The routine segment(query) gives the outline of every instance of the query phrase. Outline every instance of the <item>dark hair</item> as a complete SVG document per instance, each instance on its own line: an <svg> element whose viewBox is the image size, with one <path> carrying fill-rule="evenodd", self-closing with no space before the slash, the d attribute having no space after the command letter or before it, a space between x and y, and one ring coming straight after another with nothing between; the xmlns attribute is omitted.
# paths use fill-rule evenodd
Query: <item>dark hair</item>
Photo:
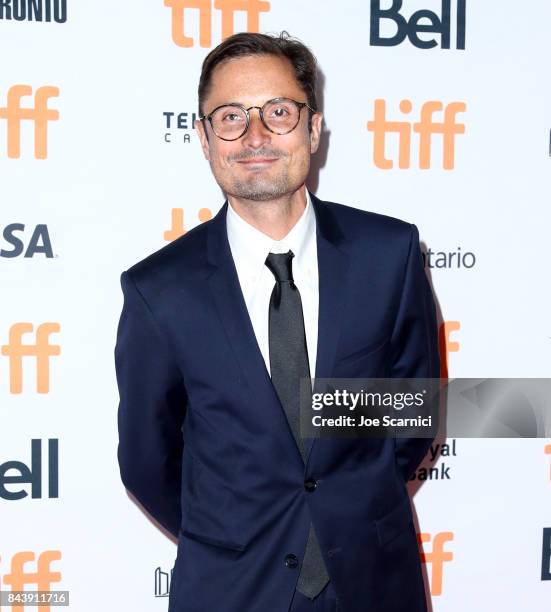
<svg viewBox="0 0 551 612"><path fill-rule="evenodd" d="M316 77L317 65L315 57L307 47L299 40L290 36L288 32L283 31L278 35L244 32L235 34L227 38L210 52L203 61L198 91L199 114L203 115L203 102L208 93L213 72L216 66L225 61L234 58L258 55L273 55L288 59L293 67L297 81L307 97L308 105L317 111L316 92Z"/></svg>

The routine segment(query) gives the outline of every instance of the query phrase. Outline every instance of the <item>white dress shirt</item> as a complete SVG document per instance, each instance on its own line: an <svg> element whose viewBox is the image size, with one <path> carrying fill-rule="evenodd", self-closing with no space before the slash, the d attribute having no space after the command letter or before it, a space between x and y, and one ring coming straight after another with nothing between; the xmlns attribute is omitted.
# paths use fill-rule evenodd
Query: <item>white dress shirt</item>
<svg viewBox="0 0 551 612"><path fill-rule="evenodd" d="M315 215L308 191L306 189L306 206L300 218L284 238L277 241L257 229L240 217L228 202L226 219L228 238L232 255L237 271L241 288L252 324L256 338L268 371L270 374L269 345L269 307L270 299L275 283L274 276L265 264L269 252L282 253L291 250L295 255L292 261L293 278L301 297L310 370L310 376L314 379L317 349L319 300L316 228Z"/></svg>

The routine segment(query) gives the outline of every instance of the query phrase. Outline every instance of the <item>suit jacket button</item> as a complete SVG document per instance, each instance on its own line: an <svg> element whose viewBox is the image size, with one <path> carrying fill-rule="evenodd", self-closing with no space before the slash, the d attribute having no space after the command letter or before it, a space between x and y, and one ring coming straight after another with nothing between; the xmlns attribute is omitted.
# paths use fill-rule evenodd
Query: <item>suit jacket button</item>
<svg viewBox="0 0 551 612"><path fill-rule="evenodd" d="M305 490L309 492L313 492L317 487L317 483L316 480L310 478L306 480L304 484Z"/></svg>
<svg viewBox="0 0 551 612"><path fill-rule="evenodd" d="M289 568L296 568L298 565L298 559L296 555L292 554L288 554L285 558L285 565Z"/></svg>

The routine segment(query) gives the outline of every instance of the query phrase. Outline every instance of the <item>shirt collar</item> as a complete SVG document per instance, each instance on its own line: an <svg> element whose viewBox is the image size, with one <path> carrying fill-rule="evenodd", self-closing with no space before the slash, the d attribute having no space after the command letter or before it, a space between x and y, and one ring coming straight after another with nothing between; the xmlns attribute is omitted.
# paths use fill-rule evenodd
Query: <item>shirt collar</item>
<svg viewBox="0 0 551 612"><path fill-rule="evenodd" d="M304 270L307 250L315 236L315 215L309 193L306 189L306 205L302 215L284 238L276 241L247 222L236 212L228 202L226 217L227 234L234 261L239 271L243 271L254 282L258 279L264 267L266 258L269 252L286 252L290 249L294 253L293 268L295 273L302 268Z"/></svg>

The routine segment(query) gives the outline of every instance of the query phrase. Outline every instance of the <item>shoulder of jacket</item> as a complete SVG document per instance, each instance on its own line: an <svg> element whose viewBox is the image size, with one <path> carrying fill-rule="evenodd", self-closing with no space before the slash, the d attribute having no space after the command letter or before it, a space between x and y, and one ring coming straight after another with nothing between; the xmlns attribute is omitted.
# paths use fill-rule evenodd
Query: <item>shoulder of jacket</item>
<svg viewBox="0 0 551 612"><path fill-rule="evenodd" d="M385 240L410 240L415 226L404 220L391 216L359 208L354 206L318 199L321 206L340 228L346 238L352 239L357 238L376 237Z"/></svg>

